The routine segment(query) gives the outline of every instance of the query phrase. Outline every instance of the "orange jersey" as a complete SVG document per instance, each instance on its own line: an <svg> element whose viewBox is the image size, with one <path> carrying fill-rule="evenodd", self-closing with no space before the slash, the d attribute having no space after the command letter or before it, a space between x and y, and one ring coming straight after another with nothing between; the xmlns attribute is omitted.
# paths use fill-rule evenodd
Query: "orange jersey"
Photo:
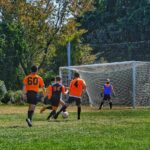
<svg viewBox="0 0 150 150"><path fill-rule="evenodd" d="M62 85L58 83L54 83L56 84L50 85L48 86L46 91L49 99L55 97L53 98L60 99L60 97L61 93L65 93L65 87Z"/></svg>
<svg viewBox="0 0 150 150"><path fill-rule="evenodd" d="M52 86L50 85L46 88L46 92L48 96L48 99L51 99L52 95Z"/></svg>
<svg viewBox="0 0 150 150"><path fill-rule="evenodd" d="M42 78L43 77L38 76L40 75L34 74L30 74L24 78L23 81L23 82L25 86L25 90L28 91L33 91L38 92L40 87L44 87L44 82Z"/></svg>
<svg viewBox="0 0 150 150"><path fill-rule="evenodd" d="M72 80L70 84L70 94L68 95L76 97L81 97L83 90L85 87L86 86L85 81L79 78Z"/></svg>

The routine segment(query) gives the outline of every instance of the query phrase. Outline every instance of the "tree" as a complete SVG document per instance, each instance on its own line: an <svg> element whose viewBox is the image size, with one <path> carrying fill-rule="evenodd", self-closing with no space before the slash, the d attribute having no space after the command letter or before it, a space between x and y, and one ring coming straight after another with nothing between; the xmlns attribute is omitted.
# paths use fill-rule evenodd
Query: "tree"
<svg viewBox="0 0 150 150"><path fill-rule="evenodd" d="M1 31L4 36L0 38L2 43L1 50L3 56L4 54L6 58L14 58L9 62L7 62L8 66L11 64L12 68L12 74L18 77L18 81L20 81L23 74L28 74L30 69L31 65L36 64L41 68L40 72L44 74L46 70L50 70L53 65L57 66L57 71L59 66L55 64L54 58L57 58L57 55L63 55L65 45L70 41L77 41L85 31L85 30L78 28L80 24L76 22L76 17L83 15L84 13L92 8L92 2L84 0L82 1L76 0L72 1L64 0L40 0L36 1L16 0L0 0L1 21L0 23L1 27ZM11 74L11 79L4 80L9 83L12 81L16 82L16 80L11 80L15 78ZM78 51L74 52L82 51L84 54L82 47L78 47ZM8 27L8 30L4 30L4 26ZM64 61L59 65L64 65L65 63ZM11 87L15 88L9 84L5 84ZM4 63L4 58L0 60ZM7 78L7 69L5 74ZM12 32L11 27L13 30ZM11 32L11 34L8 33Z"/></svg>
<svg viewBox="0 0 150 150"><path fill-rule="evenodd" d="M149 46L150 40L149 36L150 32L150 26L149 28L150 20L149 16L150 14L150 1L148 0L94 0L95 11L85 13L82 17L79 18L79 22L83 25L81 27L89 31L83 35L83 43L88 43L93 47L94 52L98 54L97 60L101 60L112 62L112 61L135 60L149 60L150 53L149 52Z"/></svg>

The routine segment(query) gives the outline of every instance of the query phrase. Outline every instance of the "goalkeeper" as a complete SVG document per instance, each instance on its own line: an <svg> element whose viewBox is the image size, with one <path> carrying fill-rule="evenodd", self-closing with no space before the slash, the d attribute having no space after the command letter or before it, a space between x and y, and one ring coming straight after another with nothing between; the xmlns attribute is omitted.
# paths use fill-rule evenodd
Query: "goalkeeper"
<svg viewBox="0 0 150 150"><path fill-rule="evenodd" d="M111 96L112 92L115 97L115 94L112 84L110 84L110 79L107 79L106 84L104 84L103 89L103 93L102 91L101 96L103 96L103 99L99 107L99 109L101 109L105 101L108 100L109 101L110 109L112 109L112 105Z"/></svg>

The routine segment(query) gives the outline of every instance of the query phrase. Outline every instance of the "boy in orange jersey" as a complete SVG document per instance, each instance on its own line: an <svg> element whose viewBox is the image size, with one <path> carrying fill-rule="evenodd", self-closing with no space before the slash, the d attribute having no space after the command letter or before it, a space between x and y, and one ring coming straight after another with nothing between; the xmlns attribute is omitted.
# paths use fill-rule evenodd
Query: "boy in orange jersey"
<svg viewBox="0 0 150 150"><path fill-rule="evenodd" d="M37 74L38 70L38 67L34 65L34 66L31 67L31 73L24 78L23 80L24 88L23 86L23 91L24 93L27 98L27 103L29 104L28 111L28 116L26 120L26 123L27 121L29 127L33 126L32 125L32 117L34 113L35 107L38 101L37 98L37 94L39 90L39 88L42 88L44 95L45 93L44 83L42 78L43 77L41 77Z"/></svg>
<svg viewBox="0 0 150 150"><path fill-rule="evenodd" d="M42 113L47 109L51 110L52 108L51 104L51 100L49 99L48 98L48 91L47 93L48 89L46 89L46 95L44 99L44 102L43 102L45 106L44 106L40 109L40 113ZM51 80L51 85L55 84L55 77L52 77Z"/></svg>
<svg viewBox="0 0 150 150"><path fill-rule="evenodd" d="M53 117L56 113L57 107L58 109L59 104L65 105L65 103L61 103L64 101L60 100L61 94L61 93L66 94L67 90L65 93L65 88L61 83L61 79L60 77L56 77L56 83L53 84L48 86L47 91L48 98L51 102L52 108L52 110L47 119L53 118Z"/></svg>
<svg viewBox="0 0 150 150"><path fill-rule="evenodd" d="M110 84L110 79L107 79L106 84L104 84L103 89L103 93L102 91L101 96L103 96L103 99L99 107L99 109L101 109L105 101L108 100L109 101L110 109L112 109L111 93L112 94L113 93L115 97L115 94L112 84Z"/></svg>
<svg viewBox="0 0 150 150"><path fill-rule="evenodd" d="M52 101L50 97L52 96L49 95L49 91L50 89L49 90L50 86L52 86L56 83L55 80L54 76L52 79L51 77L51 85L50 84L46 90L46 97L44 98L44 102L45 106L42 107L40 111L40 113L42 113L47 109L52 110ZM64 101L60 99L60 100L59 104L63 106L65 105L65 102ZM48 116L47 121L49 118ZM48 94L49 96L48 98Z"/></svg>
<svg viewBox="0 0 150 150"><path fill-rule="evenodd" d="M70 93L69 92L69 97L67 101L67 106L64 106L58 111L54 117L56 119L61 112L67 108L65 107L67 107L69 106L69 104L75 101L76 102L77 110L77 117L78 121L80 119L81 107L81 98L86 89L86 84L84 80L80 78L80 77L79 73L75 72L74 75L74 79L71 81L69 89Z"/></svg>

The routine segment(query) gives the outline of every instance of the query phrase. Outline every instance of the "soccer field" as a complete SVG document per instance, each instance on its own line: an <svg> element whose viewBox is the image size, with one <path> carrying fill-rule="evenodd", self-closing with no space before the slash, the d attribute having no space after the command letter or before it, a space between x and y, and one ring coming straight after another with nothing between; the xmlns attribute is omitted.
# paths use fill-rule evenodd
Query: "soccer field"
<svg viewBox="0 0 150 150"><path fill-rule="evenodd" d="M81 121L76 119L76 107L70 107L68 110L69 114L69 118L65 120L60 115L57 121L45 121L48 114L48 110L42 114L39 113L40 108L39 105L36 109L36 112L33 118L33 127L29 128L25 122L27 106L6 106L0 105L0 150L150 150L150 108L139 108L134 110L130 109L119 109L110 110L106 108L100 111L96 109L88 107L82 107Z"/></svg>

